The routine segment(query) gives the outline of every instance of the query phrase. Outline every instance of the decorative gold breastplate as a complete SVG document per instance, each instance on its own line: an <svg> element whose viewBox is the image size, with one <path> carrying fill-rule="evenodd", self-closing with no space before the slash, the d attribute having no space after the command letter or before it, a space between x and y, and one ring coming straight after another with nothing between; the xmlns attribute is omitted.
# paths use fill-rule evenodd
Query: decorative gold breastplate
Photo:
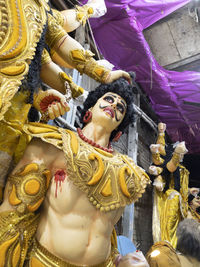
<svg viewBox="0 0 200 267"><path fill-rule="evenodd" d="M63 150L65 156L68 176L79 189L87 194L89 201L98 209L102 211L107 211L114 210L120 207L123 207L140 198L145 189L146 185L150 182L147 174L128 157L117 152L111 154L87 144L77 136L77 134L71 131L42 124L36 123L32 123L25 126L25 132L31 134L32 136L39 137L46 142L50 143Z"/></svg>

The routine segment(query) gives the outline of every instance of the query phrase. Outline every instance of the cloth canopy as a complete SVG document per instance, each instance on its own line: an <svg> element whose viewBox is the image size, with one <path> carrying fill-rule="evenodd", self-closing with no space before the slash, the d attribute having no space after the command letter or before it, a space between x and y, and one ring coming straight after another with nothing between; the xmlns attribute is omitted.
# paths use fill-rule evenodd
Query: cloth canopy
<svg viewBox="0 0 200 267"><path fill-rule="evenodd" d="M188 71L180 72L170 71L166 70L157 63L143 35L143 30L172 12L190 2L190 0L105 0L107 12L104 16L90 20L97 45L104 57L114 65L116 69L123 69L127 71L132 71L136 72L136 80L141 86L149 97L154 110L162 122L167 123L167 131L173 141L185 141L190 153L200 153L200 107L196 106L187 105L183 102L200 102L200 73Z"/></svg>

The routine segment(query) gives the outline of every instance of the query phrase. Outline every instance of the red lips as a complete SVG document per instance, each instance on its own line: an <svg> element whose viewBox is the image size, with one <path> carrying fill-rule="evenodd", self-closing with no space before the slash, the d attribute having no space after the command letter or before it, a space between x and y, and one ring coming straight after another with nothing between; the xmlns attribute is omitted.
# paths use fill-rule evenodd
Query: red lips
<svg viewBox="0 0 200 267"><path fill-rule="evenodd" d="M112 108L108 107L104 108L103 111L107 113L113 118L114 118L114 112Z"/></svg>

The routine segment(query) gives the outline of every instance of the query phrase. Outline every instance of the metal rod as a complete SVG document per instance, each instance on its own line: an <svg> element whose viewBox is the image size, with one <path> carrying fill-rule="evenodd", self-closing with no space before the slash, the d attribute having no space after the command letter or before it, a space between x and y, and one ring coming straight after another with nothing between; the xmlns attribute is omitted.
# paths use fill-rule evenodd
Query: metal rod
<svg viewBox="0 0 200 267"><path fill-rule="evenodd" d="M77 131L76 127L72 126L71 124L67 123L67 121L61 117L59 117L55 119L55 121L61 124L65 127L73 131Z"/></svg>
<svg viewBox="0 0 200 267"><path fill-rule="evenodd" d="M184 101L183 102L184 104L189 105L200 107L200 103L196 102Z"/></svg>
<svg viewBox="0 0 200 267"><path fill-rule="evenodd" d="M51 1L54 5L55 6L60 9L68 9L68 7L64 1L65 0L53 0Z"/></svg>
<svg viewBox="0 0 200 267"><path fill-rule="evenodd" d="M149 117L148 116L148 115L141 110L137 105L133 104L134 108L136 114L140 117L146 122L147 122L150 127L156 132L157 132L157 124Z"/></svg>
<svg viewBox="0 0 200 267"><path fill-rule="evenodd" d="M92 40L94 44L94 47L96 51L98 59L100 60L101 58L100 54L97 47L93 32L90 24L89 20L87 20L87 24L89 29L90 35L91 33Z"/></svg>

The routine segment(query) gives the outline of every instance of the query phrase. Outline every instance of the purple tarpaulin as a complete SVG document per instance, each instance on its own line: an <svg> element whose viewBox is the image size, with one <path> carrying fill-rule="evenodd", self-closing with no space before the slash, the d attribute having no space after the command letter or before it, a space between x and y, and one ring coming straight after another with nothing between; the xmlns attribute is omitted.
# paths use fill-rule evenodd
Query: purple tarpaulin
<svg viewBox="0 0 200 267"><path fill-rule="evenodd" d="M190 153L200 153L200 107L193 106L184 104L184 101L195 102L200 102L200 73L187 71L180 73L166 70L159 65L154 58L146 41L142 33L143 29L149 26L177 9L191 1L187 0L123 0L105 0L108 11L103 17L96 19L91 19L91 24L93 29L96 42L101 52L107 60L114 64L116 69L122 69L136 72L136 80L142 87L150 98L153 108L161 120L167 124L167 130L173 141L181 141L185 140Z"/></svg>

